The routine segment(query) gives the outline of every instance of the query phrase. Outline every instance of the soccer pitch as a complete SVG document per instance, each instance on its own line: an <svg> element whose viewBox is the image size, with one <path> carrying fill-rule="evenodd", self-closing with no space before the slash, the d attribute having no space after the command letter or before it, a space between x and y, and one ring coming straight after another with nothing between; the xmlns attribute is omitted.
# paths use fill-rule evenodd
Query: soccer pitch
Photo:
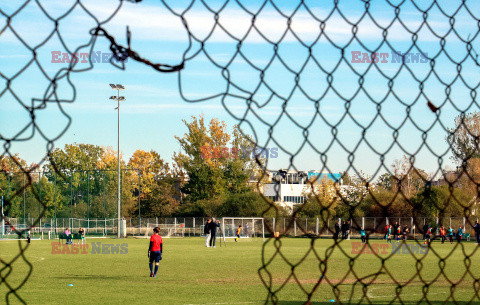
<svg viewBox="0 0 480 305"><path fill-rule="evenodd" d="M157 278L150 278L147 257L148 239L88 239L86 253L69 254L61 247L55 249L55 242L34 240L24 254L32 265L33 271L25 285L17 292L29 304L212 304L264 304L268 293L258 274L258 270L262 265L262 240L228 242L226 247L205 248L203 238L165 239L164 257L161 262ZM355 278L364 278L363 283L371 283L366 294L371 302L376 304L401 303L394 299L396 289L400 289L399 294L406 304L415 304L423 297L424 281L429 283L428 300L438 304L449 299L452 284L464 279L455 287L454 294L456 301L470 301L474 295L472 275L478 278L480 268L478 248L473 242L463 244L463 250L455 244L435 242L426 254L415 254L419 257L426 256L418 266L411 254L405 254L401 251L385 261L386 270L381 268L381 258L371 253L358 254L357 259L350 261L349 257L358 252L358 240L341 241L341 249L329 250L333 240L317 239L311 249L312 240L305 238L285 238L278 241L283 257L277 254L266 268L272 275L271 281L272 289L277 291L289 276L292 268L284 259L288 259L291 264L298 264L306 254L306 258L295 269L295 276L305 290L312 290L326 267L325 275L314 295L314 304L331 303L332 299L339 303L368 303L362 291L364 285ZM276 295L280 304L303 304L307 296L292 277ZM29 266L21 258L2 271L2 277L11 272L7 279L9 285L17 287L28 274ZM124 254L93 254L92 243L123 245ZM17 241L1 241L0 256L6 262L19 253ZM274 240L268 240L263 257L267 261L275 254ZM376 244L389 254L380 254L383 258L391 255L391 246L381 246L387 242L371 240L371 244ZM0 285L0 294L5 297L7 285ZM8 297L12 304L20 304L12 294ZM266 281L270 282L266 271L261 271ZM340 297L335 297L333 286L339 291ZM353 264L352 269L356 277L351 272L348 264ZM95 251L99 251L99 244L95 244ZM445 264L440 262L440 258L445 258ZM318 259L324 260L328 256L322 265ZM442 267L446 277L440 272Z"/></svg>

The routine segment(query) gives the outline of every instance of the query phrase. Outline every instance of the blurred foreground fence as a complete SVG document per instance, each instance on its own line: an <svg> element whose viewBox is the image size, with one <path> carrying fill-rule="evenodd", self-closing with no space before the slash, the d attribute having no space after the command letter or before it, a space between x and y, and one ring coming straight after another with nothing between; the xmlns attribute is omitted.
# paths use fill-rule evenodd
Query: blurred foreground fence
<svg viewBox="0 0 480 305"><path fill-rule="evenodd" d="M41 54L51 55L43 47L58 39L70 58L81 51L92 52L97 42L105 42L113 54L109 63L122 69L126 68L125 58L150 67L157 72L177 72L179 94L185 102L215 102L233 117L245 133L252 133L260 146L275 145L288 163L283 168L296 169L303 164L295 162L311 154L319 171L349 171L359 176L367 161L375 173L386 172L393 177L395 198L406 197L415 214L428 204L442 215L461 195L471 196L459 215L470 216L478 203L480 186L479 105L477 100L479 85L480 14L478 1L411 0L407 1L224 1L160 1L158 14L144 0L119 1L108 13L98 5L88 6L81 0L68 2L61 14L52 14L43 8L50 1L24 1L0 10L6 22L0 34L9 44L11 68L3 65L0 76L6 85L0 93L1 105L18 106L24 113L25 119L14 119L1 125L2 156L12 156L18 144L38 137L44 139L46 154L37 163L42 164L60 137L67 131L72 119L62 106L75 101L78 85L72 75L94 69L90 55L87 67L76 61L52 68ZM263 251L261 266L258 272L266 291L265 304L288 304L292 297L289 282L293 282L299 292L294 304L312 304L329 293L337 303L371 303L379 299L382 304L417 304L476 303L480 301L479 268L471 262L477 248L468 254L462 243L457 260L452 262L455 247L445 255L432 250L428 258L409 254L410 262L395 266L395 257L374 256L370 263L361 265L361 258L348 256L344 244L336 243L321 258L314 246L315 236L331 234L334 220L326 205L322 209L327 215L322 221L315 219L268 219L267 231L287 235L308 234L312 242L295 251L305 255L298 261L277 238L266 241L263 250L272 245L273 251ZM109 221L116 213L107 190L115 190L114 179L98 179L106 185L97 185L97 194L91 191L87 172L87 192L79 192L72 182L62 181L66 209L58 209L59 192L44 185L30 196L26 191L34 186L37 177L25 166L16 163L24 175L6 178L19 181L6 200L7 217L20 218L18 236L24 235L24 230L42 230L41 219L54 216L56 228L60 217L72 217L68 226L86 225L73 217L86 218L90 230L92 216L103 217L103 228L107 235L116 224ZM0 284L5 284L5 302L26 303L19 290L28 281L32 266L24 254L28 247L19 242L17 255L7 260L0 260ZM145 19L145 12L154 12L155 23L146 22L144 37L153 37L160 33L171 33L182 42L165 45L166 50L180 44L179 56L168 64L152 55L161 48L132 50L131 45L140 46L137 23ZM411 178L420 177L421 182L431 182L419 168L422 160L434 160L434 173L443 175L448 184L448 199L445 205L432 204L432 192L426 192L413 204ZM127 26L127 45L116 44L124 38L110 32L110 23L121 9L133 11L133 4L122 8L125 2L132 2L145 10L132 21L132 33ZM465 226L467 233L476 219L400 218L398 223L418 227L427 222L431 225ZM361 227L380 235L388 219L355 218L351 220L353 234ZM39 114L59 106L64 123L51 113L49 118L59 126L53 134L47 133L51 124L42 124ZM22 12L35 6L37 10L29 13L38 21L42 18L51 30L31 22L30 37L20 30L29 21ZM451 156L462 173L452 180L446 179L446 162ZM27 86L32 78L22 76L32 66L43 72L34 76L40 87ZM408 162L393 172L387 164L403 154ZM70 26L79 34L74 45L64 43ZM347 207L351 216L359 209L364 196L358 196L358 201ZM11 267L23 259L30 267L29 271ZM14 272L24 274L20 285L12 285ZM342 274L330 273L338 261L343 261ZM432 278L424 266L431 262L436 275ZM375 206L384 212L387 207L380 200L374 200ZM281 276L276 270L281 263L289 274ZM446 266L462 272L451 276L446 270ZM159 29L157 21L168 22L168 27ZM458 183L465 189L457 192L452 187ZM374 295L374 290L381 290L389 295ZM308 255L313 255L314 265L309 265ZM335 250L343 254L336 257L330 256ZM139 217L137 226L140 234L142 225ZM78 19L77 11L87 15ZM130 228L136 228L133 218ZM52 70L48 75L44 67Z"/></svg>

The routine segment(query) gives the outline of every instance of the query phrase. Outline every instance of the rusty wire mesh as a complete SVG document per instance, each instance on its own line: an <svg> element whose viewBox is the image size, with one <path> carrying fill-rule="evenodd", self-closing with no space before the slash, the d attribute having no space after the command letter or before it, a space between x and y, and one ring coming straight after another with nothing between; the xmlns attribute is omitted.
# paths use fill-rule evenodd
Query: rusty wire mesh
<svg viewBox="0 0 480 305"><path fill-rule="evenodd" d="M53 29L44 41L32 46L16 33L12 20L28 5L34 3L42 8L42 1L27 1L9 14L0 10L5 23L0 34L11 31L16 39L31 52L31 59L13 75L0 74L5 83L0 99L8 93L30 114L31 124L18 127L18 133L12 137L0 135L3 145L2 156L14 157L10 152L11 143L30 140L36 132L47 141L47 156L55 141L65 133L72 118L62 110L69 122L62 131L53 137L47 137L36 124L36 112L55 103L60 107L75 100L75 86L71 79L72 73L87 71L93 67L76 69L76 61L52 75L43 72L41 62L37 60L37 50L52 37L57 36L69 54L74 55L79 49L73 50L63 43L60 26L74 8L84 10L97 25L90 30L91 39L81 47L91 50L97 39L107 39L114 56L110 62L125 70L124 60L129 58L149 66L160 72L178 72L179 92L185 102L220 101L228 113L237 120L245 133L253 133L258 145L264 147L273 144L289 157L291 169L295 169L294 159L307 149L312 150L321 164L319 171L334 172L327 164L334 145L338 145L346 157L347 166L342 170L358 177L363 191L354 198L337 187L336 196L345 207L343 218L354 220L350 228L357 230L363 226L355 220L363 200L369 196L378 206L378 216L391 217L389 210L396 199L381 201L374 196L373 178L362 174L354 158L365 148L375 155L379 164L376 173L383 171L391 174L395 198L403 198L416 227L424 225L417 222L418 202L413 202L403 184L410 174L417 174L424 183L418 188L428 190L432 182L415 168L415 158L421 148L427 149L439 164L435 176L442 176L451 191L446 206L438 207L441 218L449 203L459 202L452 188L463 181L478 186L475 174L469 171L469 163L479 154L475 149L466 155L457 154L452 137L459 129L448 129L449 123L442 120L442 109L454 109L460 116L457 126L466 128L474 147L478 149L478 135L466 125L467 112L480 108L476 100L478 60L475 48L478 43L480 13L474 1L356 1L292 2L287 5L271 0L257 1L188 1L180 4L170 1L161 1L162 5L182 22L188 44L181 63L171 65L153 62L131 48L130 43L135 38L127 28L127 45L122 47L104 27L122 7L122 0L111 16L101 21L78 0L64 14L55 18L42 9L43 13L53 24ZM356 263L360 258L344 240L335 240L329 248L320 250L316 246L317 236L311 234L299 261L282 250L283 231L278 236L270 238L264 245L259 275L267 290L266 303L282 303L282 290L293 283L301 290L304 298L300 302L308 304L316 300L320 292L331 291L339 303L373 303L376 298L369 292L379 285L390 292L390 297L383 296L383 303L431 303L432 296L441 302L457 302L459 296L455 289L469 287L471 294L466 301L472 303L480 301L479 269L472 268L472 258L477 251L469 252L460 243L445 256L430 248L429 263L433 261L438 267L438 273L431 279L421 273L426 257L408 250L415 273L406 279L399 280L389 266L394 255L382 256L374 252L377 265L369 267L366 273L358 270ZM32 272L32 266L23 254L27 245L19 241L19 254L10 261L1 259L0 283L9 288L5 299L8 304L14 298L24 303L19 291ZM49 83L40 97L33 97L30 104L16 96L13 86L16 80L31 65L37 65ZM206 69L216 70L219 84L217 92L188 94L188 66L202 59ZM396 146L408 158L406 174L399 175L389 168L385 160ZM31 268L20 287L9 285L8 278L15 260L24 260ZM282 120L288 120L302 139L296 149L288 146L276 133L282 126ZM378 121L389 134L387 148L382 151L369 142L369 133ZM439 126L449 137L447 150L438 151L428 143L428 135L434 126ZM320 232L331 232L335 229L327 224L333 217L332 206L339 203L315 198L321 205ZM456 265L463 270L460 279L450 279L446 271L447 262L458 247L463 259ZM408 132L403 127L410 124L421 134L421 144L411 150L400 136ZM344 120L351 120L360 136L352 146L340 136ZM451 153L460 160L460 173L451 180L441 166ZM300 97L309 105L311 117L302 123L298 120L291 105ZM342 112L334 122L322 106L331 98L343 106ZM329 270L337 267L331 258L335 250L345 260L344 271L340 277L330 276ZM353 108L361 100L377 113L364 122ZM403 111L397 124L392 123L385 114L392 100ZM217 42L219 34L228 47L227 56L220 59L209 47ZM74 91L73 97L66 99L57 94L58 83L65 79ZM294 226L305 233L310 233L296 217L302 210L301 205L289 219L286 232ZM473 225L472 209L477 199L462 207L461 216L466 217L469 226ZM210 18L210 24L198 25L190 15L197 9ZM430 109L429 125L422 125L415 113L419 108ZM268 121L261 111L275 103L279 105L276 118ZM325 144L320 145L314 139L320 135L312 131L316 122L322 122ZM279 260L286 268L287 275L281 279L274 274L274 262ZM241 31L231 31L230 27L240 14L247 22ZM238 63L248 67L248 84L237 75ZM459 105L455 90L468 91L469 100ZM280 72L288 76L288 82L274 82L269 75ZM301 278L306 263L318 276L308 279ZM455 70L455 77L449 79L442 74L446 62ZM29 178L24 187L30 187L32 181L29 174L36 169L17 165ZM398 34L409 44L400 51L394 41ZM273 16L283 25L274 29L264 18ZM384 64L395 57L401 58L392 72ZM441 99L431 97L430 82L443 94ZM444 285L445 294L440 296L430 289L437 284ZM405 22L407 9L415 14L416 23ZM457 29L462 22L473 25L468 33ZM249 47L253 44L262 45L262 52L254 53ZM381 231L384 223L378 222L371 232ZM267 229L273 236L277 228L267 223ZM422 43L425 35L436 49ZM414 284L419 289L417 294L407 291ZM450 54L453 43L462 50ZM262 128L266 136L261 142L258 134ZM373 73L380 81L373 83L369 77ZM366 22L369 26L367 32L359 31ZM297 24L299 17L306 20L302 27ZM21 238L28 229L16 231ZM407 59L409 53L415 53L416 59ZM339 80L341 71L349 78ZM13 197L5 200L7 210ZM370 33L375 39L362 39ZM411 98L405 98L404 91L411 93ZM18 189L14 196L19 196L24 189ZM243 107L240 112L235 110L239 104ZM370 57L364 61L364 52ZM130 1L142 5L142 1ZM334 24L342 24L332 30Z"/></svg>

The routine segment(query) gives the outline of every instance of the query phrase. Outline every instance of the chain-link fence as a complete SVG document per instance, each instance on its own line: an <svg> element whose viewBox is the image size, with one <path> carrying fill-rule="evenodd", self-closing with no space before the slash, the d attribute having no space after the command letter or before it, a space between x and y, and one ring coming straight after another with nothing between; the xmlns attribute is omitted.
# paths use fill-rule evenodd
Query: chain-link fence
<svg viewBox="0 0 480 305"><path fill-rule="evenodd" d="M467 253L463 245L458 245L462 258L458 266L463 269L462 277L452 280L444 269L448 259L433 251L430 261L412 254L409 266L414 276L401 282L391 270L392 256L376 257L376 265L361 273L354 263L360 259L346 251L344 242L336 242L321 256L315 246L316 235L335 232L334 215L339 214L344 219L351 219L350 229L366 227L377 233L399 209L410 215L397 222L423 228L422 220L429 217L428 224L472 227L478 214L478 113L478 59L479 9L477 1L392 1L291 1L287 3L271 0L257 1L193 1L186 3L161 2L163 9L182 25L186 46L180 63L164 64L155 62L131 47L134 36L127 28L127 43L123 45L107 29L108 24L127 2L119 0L107 16L98 17L94 8L78 0L66 5L63 11L52 14L46 1L26 1L20 4L10 4L0 10L4 23L0 35L16 46L8 49L22 54L26 61L18 61L15 71L0 71L4 84L0 89L0 100L8 99L26 112L27 120L2 125L0 136L3 149L1 156L11 157L8 171L23 171L22 183L5 198L5 209L13 208L21 197L26 204L26 189L30 190L31 200L39 212L29 226L38 227L47 207L45 200L34 186L36 166L28 167L15 159L12 146L40 137L46 146L45 160L58 139L65 133L72 121L64 106L75 101L77 91L72 75L93 69L92 55L84 67L76 59L53 71L44 70L41 58L42 46L57 38L70 59L85 51L90 55L97 40L106 41L113 55L109 62L125 70L126 59L147 65L159 72L177 72L180 96L187 102L218 101L238 123L245 134L252 133L257 146L275 145L288 159L288 169L296 169L306 150L318 161L318 170L332 173L335 165L360 181L360 186L346 193L337 191L336 200L316 194L311 200L318 202L321 218L313 220L297 218L303 207L295 210L292 217L281 219L280 214L266 222L269 234L282 233L265 242L262 263L259 273L269 293L265 302L279 304L282 300L281 291L289 281L295 283L304 294L303 303L310 304L320 287L329 287L343 304L355 301L339 298L349 288L359 297L355 302L374 302L370 292L375 284L384 284L391 296L384 303L403 303L407 294L417 296L417 304L430 301L457 302L466 287L472 292L466 301L474 303L479 301L478 270L471 269L471 257L476 253ZM68 16L77 10L84 12L91 25L87 38L72 47L61 26L69 23ZM46 18L52 27L38 31L45 35L27 36L15 21L31 6L37 7L36 17ZM312 238L301 261L292 262L282 246L282 238L287 235L306 235ZM9 288L5 299L8 303L13 299L23 302L21 293L7 281L12 265L17 259L24 259L25 246L19 242L19 255L9 261L1 260L0 283ZM216 75L204 79L215 84L215 89L193 92L189 85L196 82L187 69L196 64ZM57 106L64 120L54 132L45 132L47 128L39 122L38 113ZM31 97L16 85L31 65L39 69L38 80L43 80L43 87L33 87ZM301 280L299 274L305 272L306 256L315 255L318 273L314 279ZM285 281L274 281L273 258L280 256L289 270ZM437 263L438 277L426 278L422 272L422 265ZM421 171L419 162L434 164L433 176ZM333 278L326 270L338 267L346 270L342 277ZM441 296L429 287L440 284L452 287ZM357 212L372 210L381 218L359 218ZM374 182L383 171L388 175L380 191ZM330 256L337 251L349 263L341 266ZM364 176L362 164L372 163L373 177ZM456 170L447 170L444 165L451 156L458 166ZM390 168L389 164L401 155L406 155L405 162ZM19 228L14 231L21 238L29 228ZM434 182L443 179L443 188L436 190ZM221 52L214 51L217 43L222 43ZM143 1L127 1L145 6ZM335 158L346 161L337 164ZM71 90L69 95L60 89ZM415 293L407 293L414 286ZM7 171L2 163L2 173Z"/></svg>
<svg viewBox="0 0 480 305"><path fill-rule="evenodd" d="M263 220L264 224L270 226L273 231L265 233L268 238L281 235L287 237L302 237L333 238L335 233L335 224L350 221L350 237L359 239L363 228L370 238L381 239L385 237L385 226L397 224L402 228L407 226L409 230L408 235L410 239L423 240L424 225L428 225L433 228L433 233L438 235L442 225L448 228L462 228L462 232L474 235L474 228L467 224L477 222L479 218L454 217L439 219L404 217L393 218L373 217L361 217L347 220L337 219L330 219L325 223L319 218L296 217L292 226L288 225L292 217L264 217ZM38 222L38 226L32 225L37 221L37 217L29 217L24 220L23 218L9 218L4 227L5 236L2 238L11 239L19 238L15 230L29 229L31 233L40 238L41 233L60 234L67 228L74 230L84 229L87 235L116 236L117 232L116 218L41 218ZM203 236L203 227L210 217L145 217L143 218L125 218L127 235L140 236L145 235L147 227L154 224L171 225L185 228L185 237ZM240 225L244 227L249 226L253 218L229 216L228 224L233 227ZM252 231L254 237L262 231ZM49 235L43 235L41 239L46 239ZM361 224L357 228L354 224ZM50 238L56 238L53 234Z"/></svg>

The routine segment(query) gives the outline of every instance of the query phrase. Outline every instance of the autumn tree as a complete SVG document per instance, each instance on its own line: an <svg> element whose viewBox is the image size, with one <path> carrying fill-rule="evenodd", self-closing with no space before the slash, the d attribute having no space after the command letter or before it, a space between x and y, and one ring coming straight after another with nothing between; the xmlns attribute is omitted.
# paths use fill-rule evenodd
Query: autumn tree
<svg viewBox="0 0 480 305"><path fill-rule="evenodd" d="M186 196L186 200L183 210L196 215L206 215L214 213L220 213L222 206L227 200L232 203L231 196L244 194L254 191L248 182L260 172L255 159L251 155L254 145L252 140L247 136L242 135L238 127L234 125L232 134L228 133L226 123L213 118L207 125L203 116L192 118L190 122L183 120L188 130L183 137L176 137L182 149L181 152L175 154L174 159L179 172L185 176L186 180L182 190Z"/></svg>
<svg viewBox="0 0 480 305"><path fill-rule="evenodd" d="M305 198L306 198L304 203L297 206L294 212L296 212L298 216L307 217L321 217L325 221L335 215L335 209L340 202L340 198L337 193L337 187L333 181L325 177L321 181L313 180L308 183L309 188L304 194Z"/></svg>
<svg viewBox="0 0 480 305"><path fill-rule="evenodd" d="M191 122L183 121L188 130L183 137L175 136L181 147L181 152L175 153L174 159L180 171L188 177L188 179L182 188L182 192L186 194L190 202L194 202L198 200L210 199L223 193L222 167L223 159L222 155L209 154L205 154L205 151L212 152L221 151L226 145L231 137L227 134L225 122L220 122L216 119L212 119L209 125L206 125L204 117L200 115L199 119L193 116Z"/></svg>
<svg viewBox="0 0 480 305"><path fill-rule="evenodd" d="M152 150L148 152L141 150L136 150L129 161L128 166L132 171L131 183L134 188L136 195L140 197L140 207L134 204L131 214L137 216L139 207L141 215L149 217L164 216L169 216L177 212L179 205L180 195L175 187L177 180L169 166L160 156L157 152Z"/></svg>

